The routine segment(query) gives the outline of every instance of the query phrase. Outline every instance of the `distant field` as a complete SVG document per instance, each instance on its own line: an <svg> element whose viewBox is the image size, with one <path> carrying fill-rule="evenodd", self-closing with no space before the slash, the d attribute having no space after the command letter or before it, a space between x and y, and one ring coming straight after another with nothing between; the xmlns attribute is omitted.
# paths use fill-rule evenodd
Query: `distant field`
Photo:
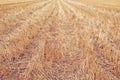
<svg viewBox="0 0 120 80"><path fill-rule="evenodd" d="M32 0L0 0L0 4L4 4L13 3L25 2L28 1L34 1Z"/></svg>
<svg viewBox="0 0 120 80"><path fill-rule="evenodd" d="M73 0L76 1L82 1L89 4L95 5L99 5L104 4L114 6L120 6L120 0ZM13 3L23 2L30 1L36 1L34 0L0 0L0 4L4 4Z"/></svg>
<svg viewBox="0 0 120 80"><path fill-rule="evenodd" d="M120 0L74 0L77 1L82 1L89 4L96 5L103 5L114 6L112 7L116 6L118 7L119 6L120 8Z"/></svg>

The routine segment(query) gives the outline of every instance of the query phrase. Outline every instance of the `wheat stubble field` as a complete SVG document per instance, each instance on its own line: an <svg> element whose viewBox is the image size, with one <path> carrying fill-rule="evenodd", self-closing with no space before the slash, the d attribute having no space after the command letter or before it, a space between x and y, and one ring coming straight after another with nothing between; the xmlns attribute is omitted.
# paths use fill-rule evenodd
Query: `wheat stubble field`
<svg viewBox="0 0 120 80"><path fill-rule="evenodd" d="M30 1L18 3L1 4L0 7L0 80L120 80L120 6L110 5L103 4L97 5L93 5L80 0L33 0L35 1Z"/></svg>

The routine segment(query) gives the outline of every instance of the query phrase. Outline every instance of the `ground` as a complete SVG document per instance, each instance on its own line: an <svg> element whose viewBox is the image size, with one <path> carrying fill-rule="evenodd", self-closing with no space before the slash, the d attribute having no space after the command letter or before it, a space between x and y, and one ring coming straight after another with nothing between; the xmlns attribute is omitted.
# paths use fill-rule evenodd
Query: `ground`
<svg viewBox="0 0 120 80"><path fill-rule="evenodd" d="M91 0L88 3L88 0L82 1L84 0L38 0L22 2L18 3L13 1L10 2L8 3L5 2L0 5L0 80L120 80L120 8L118 0L111 1L105 0L101 2L98 0L98 2Z"/></svg>

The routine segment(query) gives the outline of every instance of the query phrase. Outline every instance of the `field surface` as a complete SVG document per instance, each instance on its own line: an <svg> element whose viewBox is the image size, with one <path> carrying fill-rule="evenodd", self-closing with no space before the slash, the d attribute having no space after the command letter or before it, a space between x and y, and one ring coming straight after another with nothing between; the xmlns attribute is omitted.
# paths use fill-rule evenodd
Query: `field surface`
<svg viewBox="0 0 120 80"><path fill-rule="evenodd" d="M27 0L0 0L0 80L120 80L120 1L118 0L60 0L31 0L33 1Z"/></svg>

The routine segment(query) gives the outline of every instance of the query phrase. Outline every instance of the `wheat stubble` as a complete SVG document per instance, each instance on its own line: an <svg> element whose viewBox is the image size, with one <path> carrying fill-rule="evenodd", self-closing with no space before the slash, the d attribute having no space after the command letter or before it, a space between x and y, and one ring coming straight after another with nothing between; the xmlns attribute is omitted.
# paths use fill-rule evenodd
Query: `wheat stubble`
<svg viewBox="0 0 120 80"><path fill-rule="evenodd" d="M103 5L99 6L85 3L78 0L38 0L34 1L12 4L1 4L0 7L0 80L120 80L120 7L114 6L114 7Z"/></svg>

